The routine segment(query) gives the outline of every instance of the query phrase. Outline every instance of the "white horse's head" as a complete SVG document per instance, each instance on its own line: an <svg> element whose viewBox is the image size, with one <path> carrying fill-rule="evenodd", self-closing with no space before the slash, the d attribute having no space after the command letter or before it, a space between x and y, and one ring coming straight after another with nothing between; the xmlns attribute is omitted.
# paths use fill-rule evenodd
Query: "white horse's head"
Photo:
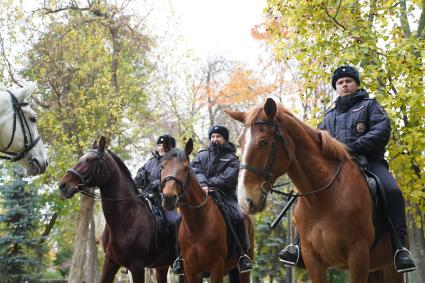
<svg viewBox="0 0 425 283"><path fill-rule="evenodd" d="M48 165L46 149L39 135L36 125L37 115L30 107L27 98L33 93L36 88L36 84L30 84L27 87L15 90L7 90L0 87L0 150L1 154L0 158L12 161L16 161L25 169L27 175L37 175L45 172Z"/></svg>

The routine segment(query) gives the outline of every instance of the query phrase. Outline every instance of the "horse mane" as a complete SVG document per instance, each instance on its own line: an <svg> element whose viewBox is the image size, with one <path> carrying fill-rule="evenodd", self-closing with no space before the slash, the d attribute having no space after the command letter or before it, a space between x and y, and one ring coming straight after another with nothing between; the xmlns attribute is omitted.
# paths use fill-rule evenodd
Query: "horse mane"
<svg viewBox="0 0 425 283"><path fill-rule="evenodd" d="M350 155L347 150L345 145L334 138L330 136L328 132L324 130L318 130L303 122L299 119L292 113L279 103L277 103L277 111L276 116L278 120L285 121L291 120L290 121L300 124L305 131L316 141L320 141L321 152L324 157L332 159L341 160L350 159ZM245 125L249 126L253 126L256 121L263 110L263 106L259 106L254 108L246 113L245 120ZM318 135L319 139L316 138Z"/></svg>
<svg viewBox="0 0 425 283"><path fill-rule="evenodd" d="M350 154L349 154L345 145L334 138L330 136L330 135L327 131L323 130L316 130L319 134L319 136L321 140L322 150L323 155L326 157L334 159L341 160L350 159Z"/></svg>
<svg viewBox="0 0 425 283"><path fill-rule="evenodd" d="M119 156L109 150L107 150L110 155L111 155L113 159L118 165L120 169L124 172L125 176L126 176L130 179L134 189L137 194L139 194L138 190L133 178L132 177L131 173L128 168Z"/></svg>

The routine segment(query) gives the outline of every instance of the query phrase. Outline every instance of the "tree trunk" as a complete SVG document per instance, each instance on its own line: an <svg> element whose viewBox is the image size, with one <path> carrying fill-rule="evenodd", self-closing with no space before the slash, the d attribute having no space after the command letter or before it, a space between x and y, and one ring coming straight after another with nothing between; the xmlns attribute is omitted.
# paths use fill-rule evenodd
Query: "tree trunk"
<svg viewBox="0 0 425 283"><path fill-rule="evenodd" d="M94 199L88 197L84 195L80 195L80 209L78 213L76 232L74 240L73 249L74 250L68 279L68 283L79 283L83 282L84 266L86 254L86 250L88 239L88 235L89 223L93 216Z"/></svg>
<svg viewBox="0 0 425 283"><path fill-rule="evenodd" d="M424 233L423 229L417 227L413 224L413 228L410 231L410 238L411 242L410 245L411 251L415 259L417 267L416 271L409 273L409 282L422 282L425 277L425 242ZM415 223L414 222L414 218L408 213L409 223ZM421 218L421 226L424 227L424 216L422 213ZM416 211L420 211L419 209Z"/></svg>
<svg viewBox="0 0 425 283"><path fill-rule="evenodd" d="M85 275L86 273L86 278L85 282L88 283L93 283L100 282L100 274L98 257L98 253L96 243L96 235L95 237L96 229L94 217L93 214L90 222L89 229L88 234L89 232L87 247L87 253L86 270Z"/></svg>

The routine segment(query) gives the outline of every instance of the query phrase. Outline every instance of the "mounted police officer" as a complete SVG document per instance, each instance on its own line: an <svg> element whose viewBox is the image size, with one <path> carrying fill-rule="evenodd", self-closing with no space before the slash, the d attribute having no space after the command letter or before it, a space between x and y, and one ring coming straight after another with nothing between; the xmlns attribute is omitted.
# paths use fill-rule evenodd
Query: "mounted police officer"
<svg viewBox="0 0 425 283"><path fill-rule="evenodd" d="M331 109L326 112L323 122L319 125L319 129L326 130L335 138L346 145L351 155L357 157L373 174L377 176L384 190L388 203L387 209L388 215L395 229L397 235L402 245L406 245L408 237L405 213L405 203L401 192L393 176L389 171L388 162L384 159L385 147L390 139L391 127L389 118L383 107L374 99L370 99L365 89L360 89L360 79L358 71L350 66L341 66L335 70L332 79L332 85L339 95ZM401 247L394 252L395 269L399 272L407 272L415 270L416 266L411 254L405 247ZM291 244L279 253L280 260L289 265L298 265L302 261L298 239L297 244Z"/></svg>
<svg viewBox="0 0 425 283"><path fill-rule="evenodd" d="M153 209L159 209L162 207L161 202L160 181L160 171L162 159L165 153L176 146L176 142L174 138L167 134L165 134L158 137L156 150L152 152L152 156L138 171L134 180L138 188L142 190L142 196L149 199L155 208ZM180 221L180 217L176 210L168 210L162 211L163 212L167 222L172 225L174 231L170 231L176 235L177 235L177 228ZM175 236L176 241L175 246L176 254L177 252L177 237Z"/></svg>
<svg viewBox="0 0 425 283"><path fill-rule="evenodd" d="M239 170L239 160L235 153L236 151L235 145L229 141L229 132L227 128L219 125L215 125L209 129L208 135L211 143L208 148L200 151L191 163L192 170L203 190L210 193L216 199L228 225L232 225L229 229L234 229L237 235L235 241L239 247L237 249L239 259L238 264L239 273L247 272L252 270L252 262L246 253L248 246L247 232L244 222L244 216L238 205L236 194L236 190ZM178 266L180 273L182 270L182 261L181 256L175 263L173 269Z"/></svg>

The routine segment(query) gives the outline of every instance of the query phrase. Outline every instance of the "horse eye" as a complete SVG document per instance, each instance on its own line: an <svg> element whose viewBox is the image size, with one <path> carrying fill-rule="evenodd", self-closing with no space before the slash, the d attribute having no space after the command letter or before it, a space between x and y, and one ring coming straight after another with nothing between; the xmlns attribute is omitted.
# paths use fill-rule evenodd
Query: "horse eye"
<svg viewBox="0 0 425 283"><path fill-rule="evenodd" d="M35 123L37 121L37 117L31 117L30 120L31 122Z"/></svg>
<svg viewBox="0 0 425 283"><path fill-rule="evenodd" d="M261 146L259 147L264 147L264 146L268 145L269 141L268 143L268 140L261 140L259 144Z"/></svg>

